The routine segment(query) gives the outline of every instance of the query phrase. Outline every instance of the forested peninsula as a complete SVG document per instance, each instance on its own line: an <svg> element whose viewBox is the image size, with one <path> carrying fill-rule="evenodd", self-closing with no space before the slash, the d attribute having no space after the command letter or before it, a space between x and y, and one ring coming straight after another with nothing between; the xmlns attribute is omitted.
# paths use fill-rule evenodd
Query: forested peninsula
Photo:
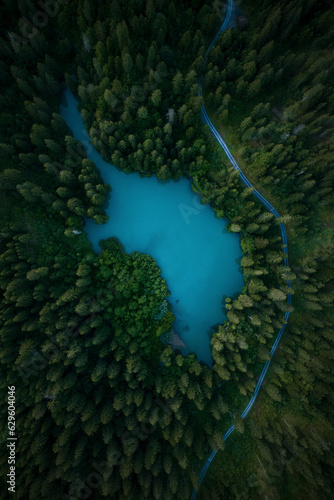
<svg viewBox="0 0 334 500"><path fill-rule="evenodd" d="M64 500L93 499L137 500L152 499L246 500L275 499L327 500L333 496L333 290L334 268L333 252L334 10L330 0L256 0L182 0L175 2L160 0L52 0L41 2L4 0L1 7L0 248L1 491L0 498ZM175 316L168 299L171 290L153 256L136 252L127 254L121 242L112 236L100 242L100 252L95 253L84 229L87 218L104 225L108 220L106 211L114 186L105 183L96 164L88 158L82 143L75 140L60 112L67 87L77 97L88 140L106 162L130 175L156 176L162 184L187 178L203 204L212 207L217 218L227 220L227 231L239 234L242 254L240 268L245 286L232 297L222 297L222 323L213 325L210 335L213 367L170 344ZM244 411L256 393L257 398L246 417ZM261 374L270 360L263 382ZM231 426L235 431L224 439Z"/></svg>

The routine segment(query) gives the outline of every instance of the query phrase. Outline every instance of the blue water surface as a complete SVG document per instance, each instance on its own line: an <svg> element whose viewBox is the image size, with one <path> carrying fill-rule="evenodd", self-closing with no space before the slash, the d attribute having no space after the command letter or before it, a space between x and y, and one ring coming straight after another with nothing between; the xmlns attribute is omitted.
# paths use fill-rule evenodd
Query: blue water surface
<svg viewBox="0 0 334 500"><path fill-rule="evenodd" d="M244 284L243 278L236 261L241 255L240 240L237 234L223 232L227 223L225 219L218 219L211 207L200 203L200 197L193 192L188 179L163 183L155 177L142 177L137 173L126 174L110 164L104 161L89 141L89 137L78 109L78 102L67 88L64 96L68 103L60 106L62 116L72 131L75 138L83 143L89 159L93 160L99 169L103 180L111 185L112 191L109 204L106 210L110 220L105 224L99 226L91 219L86 220L85 231L95 251L100 252L99 241L112 236L117 237L123 245L127 253L138 251L144 254L150 254L156 261L171 293L169 298L175 318L174 330L187 346L181 349L185 355L194 351L199 359L212 366L209 332L211 326L226 319L222 311L222 296L239 292Z"/></svg>

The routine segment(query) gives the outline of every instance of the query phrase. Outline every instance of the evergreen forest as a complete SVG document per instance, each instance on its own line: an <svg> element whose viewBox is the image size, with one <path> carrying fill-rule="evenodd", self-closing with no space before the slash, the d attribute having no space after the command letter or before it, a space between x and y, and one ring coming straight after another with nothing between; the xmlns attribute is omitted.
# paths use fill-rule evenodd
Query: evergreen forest
<svg viewBox="0 0 334 500"><path fill-rule="evenodd" d="M226 17L230 0L16 0L1 1L0 70L1 78L0 161L0 390L1 412L0 498L64 500L95 499L134 500L190 500L195 493L198 500L327 500L334 497L333 455L334 263L333 216L334 144L334 10L331 0L237 0L229 26L206 52ZM218 218L228 219L228 232L239 233L242 256L240 267L245 284L238 295L223 298L222 308L227 320L216 326L211 337L212 369L193 354L186 356L168 343L175 317L167 299L170 293L162 271L151 256L135 252L128 254L116 237L101 241L101 253L95 253L84 230L85 218L103 225L108 219L105 208L113 192L61 116L60 107L66 87L77 97L90 142L106 161L130 175L156 176L162 183L188 177L202 204L210 205ZM8 388L15 386L16 431L15 494L8 489ZM246 186L202 118L203 107L253 187ZM256 400L246 419L241 416L252 396L281 327L285 329ZM281 214L277 218L253 193L255 188ZM199 474L213 450L218 451L202 481ZM288 246L283 243L280 227L285 224ZM235 429L227 441L223 436L232 424Z"/></svg>

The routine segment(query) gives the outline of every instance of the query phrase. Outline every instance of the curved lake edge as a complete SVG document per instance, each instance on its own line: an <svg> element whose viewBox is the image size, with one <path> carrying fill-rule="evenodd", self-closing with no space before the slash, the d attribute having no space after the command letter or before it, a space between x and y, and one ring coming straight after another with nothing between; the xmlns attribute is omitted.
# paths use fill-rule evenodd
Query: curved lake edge
<svg viewBox="0 0 334 500"><path fill-rule="evenodd" d="M176 318L173 324L174 332L180 338L172 345L186 356L194 352L198 360L207 364L211 368L213 363L211 349L212 325L223 324L226 319L223 309L222 298L240 293L245 284L241 266L234 261L242 255L240 235L225 231L229 219L217 217L213 204L209 203L201 203L203 193L191 175L185 172L179 179L159 180L155 174L142 171L126 172L103 159L92 143L78 107L79 99L67 88L64 93L60 107L63 118L71 130L75 139L81 142L87 153L87 157L95 163L103 181L111 186L112 191L106 200L105 206L109 217L109 222L97 226L93 220L87 218L84 229L95 251L99 253L99 241L111 237L117 237L128 254L135 251L152 256L161 270L161 274L172 293L167 299ZM155 215L161 220L152 220L153 227L149 227L148 220L159 207L160 213ZM128 205L134 205L134 211L142 211L142 219L130 213ZM142 243L149 235L151 243ZM151 186L150 191L145 191L144 185ZM132 224L132 229L123 229ZM193 296L193 305L189 296ZM174 250L179 244L179 251ZM136 184L140 185L139 193ZM166 253L172 254L170 259ZM162 202L163 196L167 202ZM114 221L118 216L119 222ZM147 204L147 198L151 204Z"/></svg>

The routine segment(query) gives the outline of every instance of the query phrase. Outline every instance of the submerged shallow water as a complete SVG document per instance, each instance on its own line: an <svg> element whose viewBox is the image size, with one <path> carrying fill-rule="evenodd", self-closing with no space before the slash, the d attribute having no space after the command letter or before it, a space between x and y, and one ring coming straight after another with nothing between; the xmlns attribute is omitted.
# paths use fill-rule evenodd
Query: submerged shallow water
<svg viewBox="0 0 334 500"><path fill-rule="evenodd" d="M86 220L85 231L95 251L100 252L99 241L112 236L119 238L127 253L135 251L151 255L156 261L171 293L169 298L175 318L174 330L187 346L181 349L185 355L195 351L198 358L211 366L212 361L210 346L209 330L214 324L223 322L225 317L222 311L222 296L239 292L244 284L243 278L236 260L241 257L240 239L237 234L224 232L226 220L217 218L211 207L200 204L200 197L193 192L188 179L163 183L155 177L142 177L137 173L126 174L103 160L99 154L89 142L89 137L78 109L78 102L67 88L64 94L65 103L60 106L62 116L72 131L75 138L83 143L89 159L93 160L99 169L103 180L111 185L112 191L109 203L106 211L110 219L106 224L98 225L90 219Z"/></svg>

